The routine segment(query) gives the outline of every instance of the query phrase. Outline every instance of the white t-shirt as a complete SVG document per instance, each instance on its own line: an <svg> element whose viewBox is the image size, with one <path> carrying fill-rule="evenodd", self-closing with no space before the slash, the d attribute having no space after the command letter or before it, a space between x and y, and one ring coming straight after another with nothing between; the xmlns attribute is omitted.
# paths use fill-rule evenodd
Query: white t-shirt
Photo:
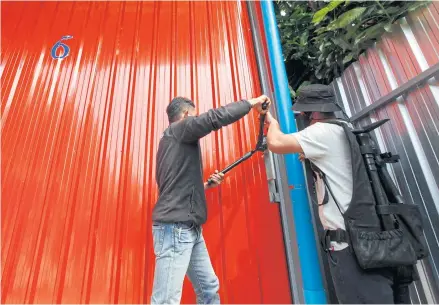
<svg viewBox="0 0 439 305"><path fill-rule="evenodd" d="M341 211L344 213L347 209L351 200L353 183L352 178L351 155L348 141L342 127L334 124L324 123L316 123L301 131L293 134L296 138L303 149L305 157L311 161L325 173L329 185L340 206ZM344 220L328 189L328 203L324 205L319 206L319 214L321 222L324 228L330 230L335 230L339 228L345 230ZM318 203L321 204L323 200L325 191L324 181L319 178L316 182L316 190ZM334 250L341 250L347 247L348 243L340 243L330 242Z"/></svg>

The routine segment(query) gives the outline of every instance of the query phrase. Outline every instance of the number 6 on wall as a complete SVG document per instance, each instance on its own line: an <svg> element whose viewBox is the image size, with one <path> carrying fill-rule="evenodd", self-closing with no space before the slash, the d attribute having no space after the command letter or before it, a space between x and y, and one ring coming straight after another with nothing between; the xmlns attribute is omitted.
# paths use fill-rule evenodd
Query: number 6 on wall
<svg viewBox="0 0 439 305"><path fill-rule="evenodd" d="M63 59L69 55L70 49L67 45L62 42L63 40L67 40L73 38L73 36L67 35L65 36L64 36L53 46L51 50L51 54L52 58L57 59ZM57 55L56 52L59 47L62 47L63 49L63 53L62 51L61 55Z"/></svg>

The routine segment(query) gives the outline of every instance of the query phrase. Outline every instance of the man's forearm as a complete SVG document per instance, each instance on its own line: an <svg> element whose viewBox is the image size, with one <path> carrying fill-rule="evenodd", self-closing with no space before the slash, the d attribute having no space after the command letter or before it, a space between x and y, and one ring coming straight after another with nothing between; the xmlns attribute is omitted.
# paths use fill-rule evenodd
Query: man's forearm
<svg viewBox="0 0 439 305"><path fill-rule="evenodd" d="M248 100L240 100L242 101L227 104L227 105L215 109L211 109L207 112L201 114L197 117L188 118L180 123L182 125L183 132L181 138L182 141L187 142L194 142L212 132L237 121L249 113L253 105Z"/></svg>
<svg viewBox="0 0 439 305"><path fill-rule="evenodd" d="M269 148L272 147L277 146L281 136L285 134L280 130L280 128L279 123L275 120L273 120L270 124L270 125L267 132L267 143Z"/></svg>

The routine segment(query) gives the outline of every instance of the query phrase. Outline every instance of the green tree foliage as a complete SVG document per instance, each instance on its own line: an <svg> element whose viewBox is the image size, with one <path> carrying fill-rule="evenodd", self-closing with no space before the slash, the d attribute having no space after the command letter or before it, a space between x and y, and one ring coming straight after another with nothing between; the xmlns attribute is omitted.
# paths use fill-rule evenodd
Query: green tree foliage
<svg viewBox="0 0 439 305"><path fill-rule="evenodd" d="M395 21L403 17L407 14L429 3L429 1L336 1L277 1L276 6L277 19L282 41L283 51L290 85L294 91L304 82L329 84L334 78L340 76L343 71L349 64L358 59L359 55L374 44L386 31L390 32Z"/></svg>

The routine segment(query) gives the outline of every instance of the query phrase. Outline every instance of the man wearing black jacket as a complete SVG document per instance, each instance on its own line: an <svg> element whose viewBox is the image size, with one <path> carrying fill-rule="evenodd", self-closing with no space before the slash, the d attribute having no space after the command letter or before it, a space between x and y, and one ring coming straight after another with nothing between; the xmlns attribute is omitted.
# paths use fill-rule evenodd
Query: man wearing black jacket
<svg viewBox="0 0 439 305"><path fill-rule="evenodd" d="M216 304L220 303L219 292L219 281L213 269L200 226L205 223L207 216L207 209L204 191L209 188L219 185L223 179L223 174L217 171L209 177L214 181L210 186L203 182L203 175L201 155L199 140L210 133L237 121L249 113L253 107L260 113L265 112L262 108L262 103L270 102L267 96L261 96L257 98L232 103L196 116L195 104L187 98L175 97L166 109L170 125L164 132L159 144L156 163L156 179L159 190L159 197L153 211L153 236L156 261L153 289L151 300L151 304L171 304L180 303L184 278L187 274L195 290L197 297L197 303L208 304Z"/></svg>

